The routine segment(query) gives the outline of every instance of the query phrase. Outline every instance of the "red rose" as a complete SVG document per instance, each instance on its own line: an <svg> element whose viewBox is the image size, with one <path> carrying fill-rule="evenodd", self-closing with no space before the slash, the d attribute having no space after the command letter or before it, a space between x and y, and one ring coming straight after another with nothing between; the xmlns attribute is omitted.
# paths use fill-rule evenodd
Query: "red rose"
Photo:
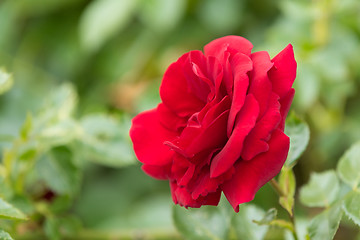
<svg viewBox="0 0 360 240"><path fill-rule="evenodd" d="M137 157L143 164L142 169L149 175L158 179L169 179L173 202L186 207L199 207L203 205L217 205L222 191L236 212L239 210L239 204L250 201L261 187L279 173L287 157L289 146L289 139L284 133L284 123L295 92L292 86L296 76L296 62L291 44L271 60L266 51L251 53L253 45L247 40L238 36L228 36L212 41L204 47L204 54L200 51L192 51L183 55L174 63L170 65L164 75L160 89L161 102L156 108L139 114L133 120L130 134Z"/></svg>

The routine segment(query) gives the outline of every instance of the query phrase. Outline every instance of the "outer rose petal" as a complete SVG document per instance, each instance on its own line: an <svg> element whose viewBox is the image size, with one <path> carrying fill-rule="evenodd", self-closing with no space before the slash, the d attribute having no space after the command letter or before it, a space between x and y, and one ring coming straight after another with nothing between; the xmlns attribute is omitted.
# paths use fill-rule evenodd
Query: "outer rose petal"
<svg viewBox="0 0 360 240"><path fill-rule="evenodd" d="M171 140L175 138L177 134L176 133L168 130L161 125L158 118L157 110L156 108L142 113L133 118L130 133L131 140L132 140L135 153L140 162L151 165L156 166L160 166L170 164L173 153L168 147L163 144L165 140Z"/></svg>
<svg viewBox="0 0 360 240"><path fill-rule="evenodd" d="M165 180L169 178L170 173L171 165L159 166L147 165L149 164L144 164L142 167L142 169L145 173L154 178L161 180Z"/></svg>
<svg viewBox="0 0 360 240"><path fill-rule="evenodd" d="M243 147L243 151L241 155L244 160L250 160L258 154L267 151L269 147L267 142L273 130L277 128L279 124L281 119L279 98L277 94L271 92L271 97L269 100L269 106L266 112L263 117L259 120L246 138Z"/></svg>
<svg viewBox="0 0 360 240"><path fill-rule="evenodd" d="M285 126L285 121L291 105L295 92L295 91L292 87L287 94L281 99L280 100L281 107L280 111L282 119L281 120L279 127L282 130L284 130Z"/></svg>
<svg viewBox="0 0 360 240"><path fill-rule="evenodd" d="M228 170L240 157L244 140L251 130L255 125L259 112L259 107L257 102L255 98L251 94L246 97L244 106L241 110L239 114L236 122L235 127L228 141L221 151L214 157L211 163L210 172L210 177L214 178L219 176Z"/></svg>
<svg viewBox="0 0 360 240"><path fill-rule="evenodd" d="M205 104L203 101L202 101L193 93L188 85L188 81L184 74L184 69L183 71L184 64L188 61L189 53L187 53L180 57L177 62L171 64L165 73L160 87L160 95L163 102L169 109L175 113L180 117L186 117L190 116L195 112L200 111ZM198 79L194 79L194 81L202 81ZM181 101L178 100L181 99Z"/></svg>
<svg viewBox="0 0 360 240"><path fill-rule="evenodd" d="M171 131L177 132L178 131L182 129L186 126L187 120L186 118L182 118L178 116L162 103L160 103L157 108L157 111L160 123L166 128Z"/></svg>
<svg viewBox="0 0 360 240"><path fill-rule="evenodd" d="M273 65L267 52L262 51L260 52L256 52L251 55L251 58L253 62L253 69L250 73L250 79L249 92L247 93L252 93L255 97L259 103L260 108L260 112L259 117L261 118L265 112L268 107L268 103L272 90L272 85L268 77L268 72L273 66Z"/></svg>
<svg viewBox="0 0 360 240"><path fill-rule="evenodd" d="M294 55L293 48L291 44L290 44L271 60L274 64L274 66L269 72L269 77L272 83L273 91L279 95L280 99L285 96L290 89L296 77L297 64L295 60Z"/></svg>
<svg viewBox="0 0 360 240"><path fill-rule="evenodd" d="M226 37L219 38L210 42L204 47L204 51L206 56L214 56L218 58L220 60L222 60L223 55L228 46L238 52L242 53L249 56L253 47L253 46L250 41L242 37L238 36L224 36Z"/></svg>
<svg viewBox="0 0 360 240"><path fill-rule="evenodd" d="M277 175L280 171L287 157L289 146L289 138L281 131L278 129L273 132L271 139L268 142L270 147L268 151L259 155L250 161L240 161L235 167L235 173L232 179L226 182L222 185L222 189L226 197L236 212L239 212L239 204L251 201L254 197L256 192L267 182Z"/></svg>

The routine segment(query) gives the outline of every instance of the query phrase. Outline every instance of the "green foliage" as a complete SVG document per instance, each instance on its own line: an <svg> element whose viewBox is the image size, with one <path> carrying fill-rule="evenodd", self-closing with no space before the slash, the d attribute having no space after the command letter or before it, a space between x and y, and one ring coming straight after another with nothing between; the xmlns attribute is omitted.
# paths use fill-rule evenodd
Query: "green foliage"
<svg viewBox="0 0 360 240"><path fill-rule="evenodd" d="M352 191L346 196L344 200L343 207L344 211L349 218L354 221L354 223L360 226L360 203L359 205L360 197L360 193L357 191Z"/></svg>
<svg viewBox="0 0 360 240"><path fill-rule="evenodd" d="M309 235L310 239L319 240L332 240L339 226L340 221L342 216L342 212L341 205L339 204L335 204L335 205L328 209L324 211L320 214L313 218L311 222L309 224L309 229L308 227Z"/></svg>
<svg viewBox="0 0 360 240"><path fill-rule="evenodd" d="M0 95L4 93L9 90L12 86L13 84L13 77L8 73L5 70L1 69L0 70Z"/></svg>
<svg viewBox="0 0 360 240"><path fill-rule="evenodd" d="M18 220L27 220L27 218L21 211L17 209L13 206L7 202L0 198L0 218L4 218Z"/></svg>
<svg viewBox="0 0 360 240"><path fill-rule="evenodd" d="M310 179L309 183L302 187L300 191L300 199L302 203L308 206L313 207L322 207L326 206L327 207L335 201L336 201L338 196L339 190L339 181L336 174L334 170L330 170L322 173L312 173Z"/></svg>
<svg viewBox="0 0 360 240"><path fill-rule="evenodd" d="M13 238L6 232L2 230L0 230L0 239L5 240L13 240Z"/></svg>
<svg viewBox="0 0 360 240"><path fill-rule="evenodd" d="M299 118L292 112L288 117L286 121L285 133L290 139L290 147L287 160L286 161L285 165L289 167L291 167L295 165L297 160L305 150L308 144L310 137L310 131L308 125L303 121Z"/></svg>
<svg viewBox="0 0 360 240"><path fill-rule="evenodd" d="M216 240L225 239L228 231L229 224L229 220L226 215L223 214L219 208L209 207L204 207L200 209L193 209L187 210L178 206L173 206L173 215L174 223L178 230L188 239L209 239Z"/></svg>
<svg viewBox="0 0 360 240"><path fill-rule="evenodd" d="M279 197L279 202L282 207L287 210L287 212L291 215L289 216L293 216L294 196L295 196L296 182L294 174L294 172L290 169L286 167L283 167L279 176L279 185L284 195Z"/></svg>
<svg viewBox="0 0 360 240"><path fill-rule="evenodd" d="M339 161L337 168L337 170L338 174L342 181L343 181L347 184L354 189L357 189L360 182L360 143L356 143L348 150L344 154Z"/></svg>

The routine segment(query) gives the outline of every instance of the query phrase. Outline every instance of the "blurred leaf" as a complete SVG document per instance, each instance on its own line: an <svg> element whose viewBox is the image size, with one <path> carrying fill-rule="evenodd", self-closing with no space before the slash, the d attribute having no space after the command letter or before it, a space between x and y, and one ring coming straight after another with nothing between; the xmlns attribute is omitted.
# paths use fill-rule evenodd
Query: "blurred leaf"
<svg viewBox="0 0 360 240"><path fill-rule="evenodd" d="M140 12L145 24L146 24L155 29L159 31L165 31L170 30L175 27L183 15L186 8L186 1L180 0L142 0L139 6L141 7Z"/></svg>
<svg viewBox="0 0 360 240"><path fill-rule="evenodd" d="M200 240L204 239L209 240L216 240L225 239L227 235L228 229L228 222L226 216L221 212L219 208L211 206L207 206L197 209L186 209L182 207L175 205L173 208L173 217L174 223L177 228L182 235L187 239L192 240Z"/></svg>
<svg viewBox="0 0 360 240"><path fill-rule="evenodd" d="M291 216L293 215L294 196L295 194L296 182L294 174L292 169L285 167L283 167L279 176L279 185L285 195L286 196L280 196L279 201L280 205L288 211Z"/></svg>
<svg viewBox="0 0 360 240"><path fill-rule="evenodd" d="M360 142L357 143L351 146L340 159L337 168L337 172L341 180L348 184L348 185L354 189L356 189L358 186L360 182Z"/></svg>
<svg viewBox="0 0 360 240"><path fill-rule="evenodd" d="M198 13L200 18L203 22L205 26L214 31L220 33L224 34L233 31L242 23L243 17L242 10L243 12L243 2L235 0L225 0L221 1L213 0L203 0L199 5L198 9Z"/></svg>
<svg viewBox="0 0 360 240"><path fill-rule="evenodd" d="M342 212L341 205L339 204L335 204L335 205L319 214L319 215L315 216L309 224L308 227L309 236L311 240L332 240L339 226L340 221L342 216Z"/></svg>
<svg viewBox="0 0 360 240"><path fill-rule="evenodd" d="M273 208L269 209L264 215L263 213L264 217L261 220L257 221L254 220L254 222L260 225L264 225L268 224L272 221L276 219L277 213L277 209Z"/></svg>
<svg viewBox="0 0 360 240"><path fill-rule="evenodd" d="M21 127L20 132L20 134L21 138L26 140L29 136L31 132L33 123L32 122L32 115L28 113L26 117L25 121Z"/></svg>
<svg viewBox="0 0 360 240"><path fill-rule="evenodd" d="M81 120L81 125L83 128L83 133L80 139L80 143L83 149L82 153L84 158L99 164L114 167L122 167L134 163L135 158L134 158L130 141L128 135L128 128L129 130L128 122L124 121L121 123L117 121L120 121L110 116L99 114L92 115L88 115Z"/></svg>
<svg viewBox="0 0 360 240"><path fill-rule="evenodd" d="M59 240L61 239L61 235L59 229L59 223L56 218L52 217L48 217L50 218L46 218L44 226L45 234L47 235L48 239L55 240Z"/></svg>
<svg viewBox="0 0 360 240"><path fill-rule="evenodd" d="M13 78L11 74L7 73L4 69L0 69L0 95L10 90L13 85Z"/></svg>
<svg viewBox="0 0 360 240"><path fill-rule="evenodd" d="M266 213L262 209L257 207L254 205L246 204L242 204L239 208L239 212L233 217L232 225L235 230L236 235L237 239L245 239L260 240L264 239L268 229L268 225L260 226L253 221L259 219L260 215L265 217L259 222L267 222L276 217L276 209L271 209Z"/></svg>
<svg viewBox="0 0 360 240"><path fill-rule="evenodd" d="M52 151L46 154L40 158L36 165L36 169L38 170L39 177L45 181L48 186L58 194L67 194L72 195L77 192L81 179L80 170L73 162L73 156L71 151L65 147L59 147L52 149Z"/></svg>
<svg viewBox="0 0 360 240"><path fill-rule="evenodd" d="M310 135L310 133L308 125L303 121L299 118L293 112L287 117L286 122L285 133L290 139L290 147L287 159L285 165L291 167L295 165L296 164L296 160L299 158L306 148L309 141Z"/></svg>
<svg viewBox="0 0 360 240"><path fill-rule="evenodd" d="M3 240L13 240L13 238L8 234L10 233L5 232L5 231L0 229L0 239Z"/></svg>
<svg viewBox="0 0 360 240"><path fill-rule="evenodd" d="M330 170L325 172L319 173L312 173L310 176L310 181L300 189L300 199L303 204L310 207L321 207L328 206L336 200L339 192L339 181L336 174L333 170Z"/></svg>
<svg viewBox="0 0 360 240"><path fill-rule="evenodd" d="M352 191L350 194L345 197L343 204L343 208L345 213L350 219L354 221L354 223L360 226L360 192L356 191Z"/></svg>
<svg viewBox="0 0 360 240"><path fill-rule="evenodd" d="M65 119L67 120L60 121L43 129L39 134L38 139L42 144L48 147L50 147L62 145L70 143L72 140L76 139L77 135L79 134L80 128L77 123L72 119Z"/></svg>
<svg viewBox="0 0 360 240"><path fill-rule="evenodd" d="M84 45L85 49L91 52L95 51L101 47L106 41L117 33L121 31L131 19L136 8L137 4L137 0L127 1L129 0L96 0L91 2L86 8L81 17L80 22L80 35L83 46Z"/></svg>
<svg viewBox="0 0 360 240"><path fill-rule="evenodd" d="M19 210L14 207L13 206L2 199L0 197L0 218L4 218L18 220L27 220L27 217Z"/></svg>

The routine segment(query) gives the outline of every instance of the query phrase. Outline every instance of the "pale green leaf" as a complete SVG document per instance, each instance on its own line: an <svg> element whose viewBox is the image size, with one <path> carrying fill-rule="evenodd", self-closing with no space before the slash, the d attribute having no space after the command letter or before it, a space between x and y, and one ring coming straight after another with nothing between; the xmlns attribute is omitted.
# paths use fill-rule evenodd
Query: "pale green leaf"
<svg viewBox="0 0 360 240"><path fill-rule="evenodd" d="M336 200L338 195L339 189L339 181L336 174L334 170L330 170L325 172L319 173L312 173L310 177L310 181L300 189L300 199L303 204L312 207L321 207L328 206Z"/></svg>
<svg viewBox="0 0 360 240"><path fill-rule="evenodd" d="M280 205L288 211L291 216L293 215L294 196L295 192L296 183L294 174L291 168L283 167L280 174L279 179L279 185L281 189L284 194L284 196L280 196L279 201Z"/></svg>
<svg viewBox="0 0 360 240"><path fill-rule="evenodd" d="M27 220L27 217L19 210L7 202L0 198L0 218L12 219L17 220Z"/></svg>
<svg viewBox="0 0 360 240"><path fill-rule="evenodd" d="M258 221L255 220L253 221L260 225L268 224L275 219L276 219L277 213L277 209L273 208L269 209L265 214L261 214L264 215L262 219Z"/></svg>
<svg viewBox="0 0 360 240"><path fill-rule="evenodd" d="M51 189L59 194L66 194L73 195L78 189L81 179L80 170L73 162L73 156L71 152L65 147L57 147L47 154L41 157L36 164L36 168L39 176Z"/></svg>
<svg viewBox="0 0 360 240"><path fill-rule="evenodd" d="M13 85L13 78L11 74L7 73L4 69L0 69L0 95L10 90Z"/></svg>
<svg viewBox="0 0 360 240"><path fill-rule="evenodd" d="M290 147L287 159L285 163L285 165L291 167L295 165L296 164L296 160L299 158L306 148L308 144L310 137L310 131L308 125L294 114L295 113L291 113L288 117L286 121L285 133L290 139Z"/></svg>
<svg viewBox="0 0 360 240"><path fill-rule="evenodd" d="M186 1L180 0L142 0L140 7L140 16L144 21L144 23L155 29L159 31L166 31L174 28L184 14L184 10L186 10Z"/></svg>
<svg viewBox="0 0 360 240"><path fill-rule="evenodd" d="M178 206L173 206L173 218L175 225L179 231L186 239L193 240L219 240L226 239L227 234L229 225L229 221L225 215L221 211L219 207L204 206L198 209L186 209L182 207Z"/></svg>
<svg viewBox="0 0 360 240"><path fill-rule="evenodd" d="M337 168L337 172L341 180L348 184L350 186L355 189L357 188L360 182L360 142L359 142L355 144L350 148L350 149L346 151L344 155L340 158Z"/></svg>
<svg viewBox="0 0 360 240"><path fill-rule="evenodd" d="M245 239L260 240L264 239L268 229L268 225L264 225L260 226L253 221L259 220L263 215L264 217L261 221L269 221L273 220L276 216L276 209L270 209L267 213L263 210L253 205L245 204L239 205L239 213L236 214L233 219L232 226L235 230L237 238L235 239Z"/></svg>
<svg viewBox="0 0 360 240"><path fill-rule="evenodd" d="M38 135L38 139L42 145L47 147L51 147L68 144L69 143L75 139L80 133L80 128L77 123L77 122L72 119L68 118L70 119L65 119L57 122L48 126L41 130L41 131Z"/></svg>
<svg viewBox="0 0 360 240"><path fill-rule="evenodd" d="M5 231L0 229L0 239L3 240L13 240L13 238L8 234L10 233L5 232Z"/></svg>
<svg viewBox="0 0 360 240"><path fill-rule="evenodd" d="M360 226L360 192L356 191L351 191L345 198L343 204L343 208L345 213L348 217L354 221L354 223Z"/></svg>
<svg viewBox="0 0 360 240"><path fill-rule="evenodd" d="M113 37L116 33L121 31L131 19L136 8L137 4L137 0L127 1L129 0L96 0L91 2L86 8L81 17L80 22L80 35L82 43L87 51L95 51L101 47L109 38Z"/></svg>
<svg viewBox="0 0 360 240"><path fill-rule="evenodd" d="M308 229L309 235L311 240L332 240L339 226L340 221L342 216L342 213L341 204L335 204L335 205L319 214L319 215L315 216L309 224Z"/></svg>
<svg viewBox="0 0 360 240"><path fill-rule="evenodd" d="M135 161L130 140L128 136L129 122L124 120L122 121L116 119L116 118L105 115L97 114L92 115L88 115L81 120L81 125L83 129L83 132L79 139L82 150L83 157L91 161L101 164L114 167L122 167L134 163Z"/></svg>

